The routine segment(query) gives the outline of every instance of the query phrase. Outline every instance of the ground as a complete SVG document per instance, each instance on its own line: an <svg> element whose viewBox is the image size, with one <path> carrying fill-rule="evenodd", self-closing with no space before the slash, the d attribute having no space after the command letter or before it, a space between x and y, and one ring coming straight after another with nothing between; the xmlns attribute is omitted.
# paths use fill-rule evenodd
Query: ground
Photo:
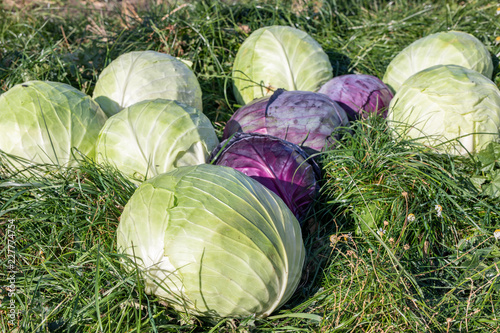
<svg viewBox="0 0 500 333"><path fill-rule="evenodd" d="M153 1L149 0L108 0L110 1L104 0L3 0L6 7L14 6L19 8L30 7L28 8L39 7L45 7L49 8L54 7L60 7L73 8L81 6L91 6L97 9L104 9L111 10L121 6L122 7L132 6L135 7L144 6ZM166 0L154 0L159 4L169 2Z"/></svg>

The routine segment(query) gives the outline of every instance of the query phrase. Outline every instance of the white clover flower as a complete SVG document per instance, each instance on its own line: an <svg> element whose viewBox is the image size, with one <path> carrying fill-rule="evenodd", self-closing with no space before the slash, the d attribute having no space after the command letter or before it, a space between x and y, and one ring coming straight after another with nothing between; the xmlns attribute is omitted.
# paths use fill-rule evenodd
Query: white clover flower
<svg viewBox="0 0 500 333"><path fill-rule="evenodd" d="M442 209L443 209L441 205L437 204L436 206L435 204L435 209L438 217L439 217L443 216L441 215L442 213Z"/></svg>
<svg viewBox="0 0 500 333"><path fill-rule="evenodd" d="M493 234L496 240L500 240L500 229L498 229L494 231L494 234Z"/></svg>
<svg viewBox="0 0 500 333"><path fill-rule="evenodd" d="M407 220L410 222L412 222L416 220L416 218L414 214L412 213L411 213L407 216Z"/></svg>

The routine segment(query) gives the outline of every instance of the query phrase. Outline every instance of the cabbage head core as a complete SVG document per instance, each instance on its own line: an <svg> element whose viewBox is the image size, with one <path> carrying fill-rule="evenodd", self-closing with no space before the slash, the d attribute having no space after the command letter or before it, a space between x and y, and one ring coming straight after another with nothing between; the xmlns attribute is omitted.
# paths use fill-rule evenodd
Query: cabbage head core
<svg viewBox="0 0 500 333"><path fill-rule="evenodd" d="M299 223L285 204L279 197L255 180L229 167L205 164L201 165L181 167L173 171L156 176L140 185L124 208L117 231L117 244L119 251L136 257L135 261L145 276L145 291L168 302L180 311L215 317L241 317L252 316L265 317L285 303L294 292L300 280L305 254Z"/></svg>
<svg viewBox="0 0 500 333"><path fill-rule="evenodd" d="M67 166L77 166L74 148L80 153L92 159L95 154L95 142L101 129L107 118L97 103L84 93L69 85L62 83L46 81L30 81L16 85L0 96L0 151L23 158L34 163Z"/></svg>
<svg viewBox="0 0 500 333"><path fill-rule="evenodd" d="M110 63L101 73L95 87L93 98L99 103L106 114L110 116L129 106L141 101L159 98L175 100L196 108L202 112L202 91L196 76L192 70L182 61L170 55L153 51L134 51L121 55Z"/></svg>
<svg viewBox="0 0 500 333"><path fill-rule="evenodd" d="M234 93L238 102L243 105L255 99L272 94L276 89L281 88L289 90L317 91L321 85L332 77L332 67L328 57L318 42L305 32L298 29L286 26L270 26L261 28L253 32L243 43L237 53L233 66L232 76Z"/></svg>
<svg viewBox="0 0 500 333"><path fill-rule="evenodd" d="M197 109L172 100L157 99L155 100L139 102L125 109L109 118L100 132L96 150L98 163L106 163L115 167L131 179L141 182L158 174L169 171L180 166L204 164L210 153L218 144L218 140L215 130L210 121L202 112Z"/></svg>
<svg viewBox="0 0 500 333"><path fill-rule="evenodd" d="M424 142L444 152L462 155L469 153L477 153L489 143L500 138L500 91L492 81L475 71L456 65L438 65L422 71L410 77L400 88L390 103L388 116L389 124L395 127L402 134L411 138L422 138Z"/></svg>
<svg viewBox="0 0 500 333"><path fill-rule="evenodd" d="M397 92L404 81L414 74L424 69L437 65L443 65L450 64L459 65L470 69L475 70L491 79L493 72L493 63L490 53L484 44L474 36L464 32L456 31L448 31L432 34L417 40L404 49L390 62L384 75L383 82Z"/></svg>

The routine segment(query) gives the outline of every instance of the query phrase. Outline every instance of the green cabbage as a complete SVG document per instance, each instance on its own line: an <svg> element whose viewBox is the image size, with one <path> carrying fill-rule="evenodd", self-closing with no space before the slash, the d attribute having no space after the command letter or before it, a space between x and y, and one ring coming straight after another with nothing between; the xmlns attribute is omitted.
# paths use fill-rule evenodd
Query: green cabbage
<svg viewBox="0 0 500 333"><path fill-rule="evenodd" d="M67 166L73 166L77 165L73 148L90 158L94 158L96 141L99 133L106 120L106 116L97 103L93 101L91 97L67 84L47 81L30 81L15 86L0 96L0 149L9 154L21 157L34 163Z"/></svg>
<svg viewBox="0 0 500 333"><path fill-rule="evenodd" d="M234 93L238 102L242 104L246 104L254 99L269 95L279 88L290 90L317 91L323 83L332 78L332 67L328 57L318 42L305 32L288 26L271 26L258 29L247 38L238 50L233 66L232 76Z"/></svg>
<svg viewBox="0 0 500 333"><path fill-rule="evenodd" d="M135 257L135 261L145 275L145 291L166 301L179 310L197 314L220 317L267 316L286 302L294 292L300 280L305 254L299 223L283 201L278 196L255 180L232 168L208 164L182 167L170 172L156 176L140 185L124 208L117 231L117 244L119 251Z"/></svg>
<svg viewBox="0 0 500 333"><path fill-rule="evenodd" d="M106 114L110 116L129 106L141 101L159 98L175 100L196 108L202 112L202 92L198 81L194 73L184 62L164 53L152 51L135 51L120 55L103 70L96 83L93 98L99 103Z"/></svg>
<svg viewBox="0 0 500 333"><path fill-rule="evenodd" d="M500 91L492 81L475 71L456 65L438 65L422 71L410 77L400 88L390 103L388 117L389 123L396 128L399 133L411 138L420 138L426 143L437 148L441 151L453 154L477 153L490 142L498 140L500 136Z"/></svg>
<svg viewBox="0 0 500 333"><path fill-rule="evenodd" d="M401 51L390 63L387 68L383 78L383 82L390 86L393 90L397 92L404 81L412 75L424 69L437 65L453 64L458 65L475 70L491 79L493 71L493 65L491 56L484 44L475 37L467 33L458 31L443 32L435 33L417 40Z"/></svg>
<svg viewBox="0 0 500 333"><path fill-rule="evenodd" d="M215 130L210 121L202 112L197 109L172 100L157 99L155 100L139 102L110 117L106 122L100 133L96 146L97 162L111 164L131 179L141 181L171 170L179 166L194 165L205 163L211 150L217 146L218 142Z"/></svg>

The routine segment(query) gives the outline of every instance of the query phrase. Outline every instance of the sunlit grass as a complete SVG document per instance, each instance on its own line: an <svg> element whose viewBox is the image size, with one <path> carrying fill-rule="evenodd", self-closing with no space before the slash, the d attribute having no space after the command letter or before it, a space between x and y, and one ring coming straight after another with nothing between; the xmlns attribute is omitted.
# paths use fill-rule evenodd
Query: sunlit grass
<svg viewBox="0 0 500 333"><path fill-rule="evenodd" d="M493 234L498 225L500 216L497 200L480 195L468 179L474 172L474 161L468 158L456 157L440 154L416 141L408 141L397 137L381 118L375 117L356 123L336 148L322 155L325 174L323 193L329 211L339 230L330 237L333 259L325 278L326 286L341 285L337 290L350 304L335 304L343 309L351 309L349 316L342 312L341 317L371 331L382 327L397 330L433 331L444 330L453 323L483 326L487 321L479 320L489 316L498 305L499 281L498 261L493 254L499 250ZM483 306L476 306L476 312L465 313L470 305L479 303ZM342 319L337 318L337 327Z"/></svg>
<svg viewBox="0 0 500 333"><path fill-rule="evenodd" d="M52 166L29 166L3 154L0 164L0 244L8 244L10 220L15 222L17 308L16 327L25 332L270 332L282 331L347 332L492 332L500 330L500 249L493 233L500 228L500 208L497 200L480 195L468 178L478 172L476 161L440 154L419 142L399 139L381 119L375 117L354 124L337 147L317 157L322 163L324 176L321 197L303 229L307 257L301 282L293 298L271 317L215 320L179 313L145 292L139 272L123 270L122 261L127 259L116 253L115 232L122 209L136 187L115 171L87 161L79 168L57 170ZM488 47L498 66L500 26L496 4L485 0L464 2L436 1L287 1L233 2L206 1L190 2L145 1L143 7L115 3L110 11L88 5L73 11L54 0L52 6L33 4L26 11L0 5L0 89L4 91L27 80L49 80L67 83L91 95L100 71L121 53L138 50L157 50L191 61L203 91L204 110L220 134L225 123L238 106L231 88L231 66L239 46L250 33L265 25L291 25L310 33L323 47L332 62L334 74L363 73L381 77L393 56L416 39L434 32L455 29L472 33ZM10 332L5 304L11 304L7 289L2 289L0 331ZM0 245L2 263L8 259L9 247ZM8 270L2 267L0 281L6 281ZM496 69L494 81L500 80Z"/></svg>

